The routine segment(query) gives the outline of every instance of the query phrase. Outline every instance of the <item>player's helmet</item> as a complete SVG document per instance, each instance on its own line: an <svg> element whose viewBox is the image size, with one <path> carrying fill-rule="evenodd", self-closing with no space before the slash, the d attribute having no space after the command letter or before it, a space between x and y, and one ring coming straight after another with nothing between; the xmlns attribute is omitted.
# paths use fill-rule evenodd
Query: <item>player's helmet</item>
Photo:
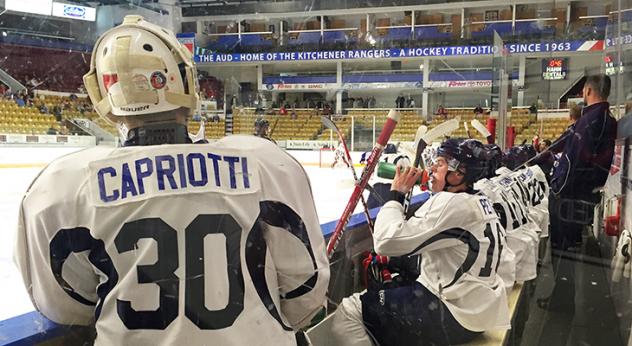
<svg viewBox="0 0 632 346"><path fill-rule="evenodd" d="M509 149L505 155L503 162L503 165L510 169L510 170L514 170L530 159L536 156L537 153L535 149L532 145L528 144L528 145L515 146Z"/></svg>
<svg viewBox="0 0 632 346"><path fill-rule="evenodd" d="M449 171L457 171L463 173L466 184L471 185L478 180L486 176L489 169L488 164L489 157L486 149L483 144L479 141L471 139L446 139L437 150L437 155L446 159Z"/></svg>
<svg viewBox="0 0 632 346"><path fill-rule="evenodd" d="M266 135L266 132L269 126L269 122L267 119L259 118L260 119L256 119L254 124L255 130L255 135L260 136Z"/></svg>
<svg viewBox="0 0 632 346"><path fill-rule="evenodd" d="M494 144L485 145L487 151L488 161L488 169L487 178L490 178L496 175L496 170L501 167L503 163L504 153L498 145Z"/></svg>
<svg viewBox="0 0 632 346"><path fill-rule="evenodd" d="M90 70L83 78L86 89L98 114L113 124L120 122L121 117L136 116L170 111L183 107L188 109L191 116L197 110L199 102L197 90L197 76L191 52L180 43L172 32L144 20L141 16L131 15L125 17L122 24L104 33L95 44L91 60Z"/></svg>
<svg viewBox="0 0 632 346"><path fill-rule="evenodd" d="M393 154L397 153L397 147L395 144L389 143L388 143L385 148L384 150L384 154Z"/></svg>

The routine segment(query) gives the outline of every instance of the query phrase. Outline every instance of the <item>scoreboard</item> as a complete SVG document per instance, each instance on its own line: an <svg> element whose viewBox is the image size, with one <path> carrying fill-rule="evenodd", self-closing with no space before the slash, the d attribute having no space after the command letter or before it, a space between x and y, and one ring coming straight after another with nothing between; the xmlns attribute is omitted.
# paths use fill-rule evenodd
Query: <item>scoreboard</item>
<svg viewBox="0 0 632 346"><path fill-rule="evenodd" d="M562 80L567 78L568 66L568 58L546 58L542 60L542 76L543 80Z"/></svg>

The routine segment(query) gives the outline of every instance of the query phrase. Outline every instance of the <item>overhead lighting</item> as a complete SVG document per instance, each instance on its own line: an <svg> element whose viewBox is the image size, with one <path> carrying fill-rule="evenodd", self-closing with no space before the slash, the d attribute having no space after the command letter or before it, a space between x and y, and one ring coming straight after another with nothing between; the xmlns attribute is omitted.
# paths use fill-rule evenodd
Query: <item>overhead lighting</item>
<svg viewBox="0 0 632 346"><path fill-rule="evenodd" d="M6 31L2 31L2 36L6 37L8 35Z"/></svg>

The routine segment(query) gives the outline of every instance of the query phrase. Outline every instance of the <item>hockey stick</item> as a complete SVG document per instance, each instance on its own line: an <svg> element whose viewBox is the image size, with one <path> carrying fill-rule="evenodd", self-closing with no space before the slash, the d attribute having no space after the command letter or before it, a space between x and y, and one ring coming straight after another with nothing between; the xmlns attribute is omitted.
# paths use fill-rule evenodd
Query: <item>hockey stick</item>
<svg viewBox="0 0 632 346"><path fill-rule="evenodd" d="M414 143L413 142L413 147L411 147L407 145L402 145L402 149L408 156L413 158L414 160L416 145L416 139ZM426 133L428 130L427 126L421 124L417 130L416 134L416 138L418 134L420 136Z"/></svg>
<svg viewBox="0 0 632 346"><path fill-rule="evenodd" d="M322 116L321 119L322 124L329 129L336 132L338 136L340 142L342 143L348 165L351 171L356 185L359 183L358 179L353 163L352 158L349 151L343 134L334 122L330 119L326 117ZM363 194L359 196L364 207L364 211L371 233L373 233L373 223L370 216L368 206ZM368 182L366 186L369 186Z"/></svg>
<svg viewBox="0 0 632 346"><path fill-rule="evenodd" d="M469 129L467 122L468 121L464 121L464 125L466 132L467 135L470 140L472 137L472 136Z"/></svg>
<svg viewBox="0 0 632 346"><path fill-rule="evenodd" d="M487 139L488 144L492 144L493 142L493 138L491 134L487 128L478 120L474 118L471 122L471 124L481 135Z"/></svg>
<svg viewBox="0 0 632 346"><path fill-rule="evenodd" d="M379 158L383 151L400 118L400 113L393 109L391 109L377 141L373 148L360 177L359 181L356 185L348 202L340 218L337 223L334 231L327 245L327 254L330 260L333 255L334 251L338 244L343 234L343 232L367 184L375 168L379 161Z"/></svg>
<svg viewBox="0 0 632 346"><path fill-rule="evenodd" d="M416 151L414 159L413 167L418 168L422 162L421 155L425 148L436 139L445 136L459 128L460 118L454 118L440 124L434 128L425 133L421 133L421 126L418 130L415 137L415 143ZM404 203L404 213L406 214L410 205L413 189L411 189L407 194Z"/></svg>
<svg viewBox="0 0 632 346"><path fill-rule="evenodd" d="M273 138L272 136L276 128L280 118L279 117L281 116L277 116L275 122L269 132L268 137L272 139Z"/></svg>

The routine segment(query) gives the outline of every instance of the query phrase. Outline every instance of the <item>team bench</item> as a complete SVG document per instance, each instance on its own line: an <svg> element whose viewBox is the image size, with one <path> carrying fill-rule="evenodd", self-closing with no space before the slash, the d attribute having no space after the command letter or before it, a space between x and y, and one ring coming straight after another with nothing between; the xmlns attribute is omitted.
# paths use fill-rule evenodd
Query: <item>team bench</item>
<svg viewBox="0 0 632 346"><path fill-rule="evenodd" d="M502 330L485 332L473 341L467 344L469 346L486 346L509 345L514 344L516 329ZM313 346L331 346L330 333L332 327L332 323L335 312L333 312L316 325L308 330L306 333L310 341ZM508 296L509 309L512 316L512 326L514 326L518 317L518 308L522 295L523 285L516 284ZM343 345L334 345L341 346Z"/></svg>

